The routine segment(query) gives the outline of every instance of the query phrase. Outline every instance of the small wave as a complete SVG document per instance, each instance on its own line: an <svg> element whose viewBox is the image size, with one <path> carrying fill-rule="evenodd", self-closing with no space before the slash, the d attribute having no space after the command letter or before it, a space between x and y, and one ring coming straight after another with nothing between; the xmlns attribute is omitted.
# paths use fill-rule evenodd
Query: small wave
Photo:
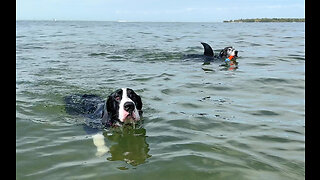
<svg viewBox="0 0 320 180"><path fill-rule="evenodd" d="M221 91L230 91L233 89L231 87L223 86L215 85L211 85L204 88L211 89Z"/></svg>
<svg viewBox="0 0 320 180"><path fill-rule="evenodd" d="M273 111L267 110L260 110L256 111L252 111L248 112L250 114L256 116L276 116L280 115L280 114Z"/></svg>
<svg viewBox="0 0 320 180"><path fill-rule="evenodd" d="M33 50L40 49L46 49L46 47L40 46L33 44L27 44L22 47L20 48L23 49L29 49Z"/></svg>
<svg viewBox="0 0 320 180"><path fill-rule="evenodd" d="M176 60L181 59L182 55L181 53L167 52L154 52L150 53L146 53L141 56L142 57L148 60Z"/></svg>
<svg viewBox="0 0 320 180"><path fill-rule="evenodd" d="M145 34L148 35L153 33L147 32L137 32L140 34Z"/></svg>
<svg viewBox="0 0 320 180"><path fill-rule="evenodd" d="M141 78L136 78L132 80L134 81L145 82L151 80L155 78L153 77L145 77Z"/></svg>
<svg viewBox="0 0 320 180"><path fill-rule="evenodd" d="M305 61L305 56L303 55L304 56L297 54L290 54L289 53L288 58L292 59Z"/></svg>
<svg viewBox="0 0 320 180"><path fill-rule="evenodd" d="M103 53L91 53L87 55L89 56L105 56L109 54L105 53L101 52Z"/></svg>
<svg viewBox="0 0 320 180"><path fill-rule="evenodd" d="M198 109L200 109L202 107L194 103L177 103L180 105L185 108Z"/></svg>
<svg viewBox="0 0 320 180"><path fill-rule="evenodd" d="M251 46L261 46L261 44L254 43L250 43Z"/></svg>
<svg viewBox="0 0 320 180"><path fill-rule="evenodd" d="M176 75L167 73L163 73L157 76L158 77L174 77Z"/></svg>
<svg viewBox="0 0 320 180"><path fill-rule="evenodd" d="M18 39L19 38L23 38L28 36L21 35L17 35L16 38Z"/></svg>
<svg viewBox="0 0 320 180"><path fill-rule="evenodd" d="M260 62L255 62L257 63L247 63L255 66L271 66L274 64Z"/></svg>
<svg viewBox="0 0 320 180"><path fill-rule="evenodd" d="M281 137L273 135L261 135L259 136L252 136L250 137L260 141L265 141L269 142L267 141L274 142L285 143L300 142L304 142L302 141L291 139L289 139L285 137Z"/></svg>
<svg viewBox="0 0 320 180"><path fill-rule="evenodd" d="M290 83L290 80L279 78L259 78L254 81L265 84L266 83L277 83L275 84L280 83Z"/></svg>

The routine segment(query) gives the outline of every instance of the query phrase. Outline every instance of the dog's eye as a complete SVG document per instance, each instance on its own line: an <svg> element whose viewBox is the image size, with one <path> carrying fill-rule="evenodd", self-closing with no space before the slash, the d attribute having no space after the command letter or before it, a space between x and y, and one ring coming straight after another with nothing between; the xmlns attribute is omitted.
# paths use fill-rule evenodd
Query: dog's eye
<svg viewBox="0 0 320 180"><path fill-rule="evenodd" d="M115 100L120 101L120 96L115 96Z"/></svg>

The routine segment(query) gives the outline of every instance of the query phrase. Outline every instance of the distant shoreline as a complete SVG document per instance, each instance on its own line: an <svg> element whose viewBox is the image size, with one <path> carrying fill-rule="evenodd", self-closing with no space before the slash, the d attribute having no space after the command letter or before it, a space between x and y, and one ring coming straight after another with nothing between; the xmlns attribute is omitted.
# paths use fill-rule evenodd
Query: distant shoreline
<svg viewBox="0 0 320 180"><path fill-rule="evenodd" d="M254 18L252 19L244 19L230 20L226 20L222 21L225 23L236 22L305 22L305 18Z"/></svg>
<svg viewBox="0 0 320 180"><path fill-rule="evenodd" d="M231 20L215 21L168 21L137 21L117 20L74 20L60 19L62 20L56 19L16 19L16 22L27 21L33 21L42 22L40 21L47 22L94 22L107 22L126 23L231 23L236 22L240 23L245 22L305 22L305 18L255 18L253 19L243 19Z"/></svg>

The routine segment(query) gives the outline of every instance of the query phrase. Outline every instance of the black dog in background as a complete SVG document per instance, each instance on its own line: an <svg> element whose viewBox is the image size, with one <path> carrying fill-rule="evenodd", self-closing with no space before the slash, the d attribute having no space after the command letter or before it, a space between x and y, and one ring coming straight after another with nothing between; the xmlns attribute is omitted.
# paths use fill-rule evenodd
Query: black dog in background
<svg viewBox="0 0 320 180"><path fill-rule="evenodd" d="M226 47L222 50L220 52L218 55L215 55L214 52L211 47L207 43L201 42L204 48L204 52L203 55L197 54L189 54L184 56L183 59L187 59L196 58L203 59L205 63L206 62L224 61L231 56L232 56L232 60L236 61L235 60L238 56L238 51L233 48L232 46Z"/></svg>

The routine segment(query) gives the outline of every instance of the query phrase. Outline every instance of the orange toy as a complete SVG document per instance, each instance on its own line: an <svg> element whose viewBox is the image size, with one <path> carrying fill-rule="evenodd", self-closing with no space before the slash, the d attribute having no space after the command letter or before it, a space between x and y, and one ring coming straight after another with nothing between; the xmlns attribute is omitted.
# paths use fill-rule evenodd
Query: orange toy
<svg viewBox="0 0 320 180"><path fill-rule="evenodd" d="M227 62L228 62L232 60L234 56L230 56L224 61Z"/></svg>

